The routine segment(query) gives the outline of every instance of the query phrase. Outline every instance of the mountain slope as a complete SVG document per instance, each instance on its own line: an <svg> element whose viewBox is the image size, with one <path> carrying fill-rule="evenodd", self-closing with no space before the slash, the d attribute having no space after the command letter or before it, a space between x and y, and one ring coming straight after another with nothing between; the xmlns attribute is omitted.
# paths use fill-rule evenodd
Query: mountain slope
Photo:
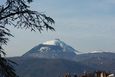
<svg viewBox="0 0 115 77"><path fill-rule="evenodd" d="M76 56L76 52L79 52L70 46L66 44L62 41L58 39L53 40L47 41L34 47L22 56L25 57L33 57L46 58L53 59L51 58L55 59L53 58L60 59L75 60Z"/></svg>
<svg viewBox="0 0 115 77"><path fill-rule="evenodd" d="M81 63L89 66L98 70L103 70L108 71L115 72L115 53L107 52L103 52L99 53L101 52L98 52L94 53L90 53L82 54L77 56L77 61Z"/></svg>
<svg viewBox="0 0 115 77"><path fill-rule="evenodd" d="M65 73L69 73L67 72L74 74L72 73L76 73L79 74L84 72L85 71L89 71L93 70L93 69L85 65L81 64L77 62L65 60L59 59L49 59L33 58L22 58L18 57L20 58L10 58L19 64L20 65L16 66L17 74L21 77L34 77L32 76L37 77L47 77L45 76L52 77L57 77L61 76L62 77Z"/></svg>
<svg viewBox="0 0 115 77"><path fill-rule="evenodd" d="M73 74L74 73L80 74L87 71L87 72L90 71L101 70L110 72L114 73L115 71L115 53L105 52L101 53L89 53L77 55L77 59L75 60L78 62L68 60L60 59L50 59L34 57L17 57L11 58L11 59L19 64L20 65L16 66L17 74L21 77L47 77L45 76L52 77L59 77L59 76L63 77L64 74L68 72Z"/></svg>

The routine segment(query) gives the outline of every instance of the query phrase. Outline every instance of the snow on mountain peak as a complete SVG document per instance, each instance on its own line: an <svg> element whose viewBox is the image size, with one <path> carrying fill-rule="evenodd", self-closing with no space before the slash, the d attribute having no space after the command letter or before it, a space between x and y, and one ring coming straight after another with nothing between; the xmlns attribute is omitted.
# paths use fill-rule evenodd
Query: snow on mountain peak
<svg viewBox="0 0 115 77"><path fill-rule="evenodd" d="M47 41L42 44L47 45L56 45L65 44L61 41L59 40L61 39L55 39L53 40Z"/></svg>
<svg viewBox="0 0 115 77"><path fill-rule="evenodd" d="M89 52L92 53L103 53L105 51L91 51L93 52Z"/></svg>
<svg viewBox="0 0 115 77"><path fill-rule="evenodd" d="M38 45L34 47L22 56L28 57L32 57L47 58L60 58L70 60L72 59L73 60L76 58L77 52L80 52L76 50L67 44L62 41L58 39L54 39L54 40L47 41Z"/></svg>
<svg viewBox="0 0 115 77"><path fill-rule="evenodd" d="M70 46L65 43L59 39L55 39L53 40L47 41L41 44L46 45L58 46L61 47L63 50L63 52L72 52L77 53L79 51L75 52L77 51Z"/></svg>
<svg viewBox="0 0 115 77"><path fill-rule="evenodd" d="M68 46L68 45L59 39L53 39L55 40L50 40L43 43L41 44L46 45L50 45L59 46L63 48L67 48Z"/></svg>

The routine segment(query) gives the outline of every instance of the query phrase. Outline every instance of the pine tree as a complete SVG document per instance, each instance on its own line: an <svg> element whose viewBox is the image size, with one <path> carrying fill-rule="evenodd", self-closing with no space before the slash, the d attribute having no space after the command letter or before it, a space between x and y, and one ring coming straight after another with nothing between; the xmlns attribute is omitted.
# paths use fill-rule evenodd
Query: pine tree
<svg viewBox="0 0 115 77"><path fill-rule="evenodd" d="M13 36L8 28L9 25L14 26L14 28L29 29L32 31L34 31L39 30L37 31L42 32L44 29L49 30L55 30L51 25L55 23L53 19L49 17L44 14L37 11L34 11L29 8L31 7L27 5L32 2L34 1L32 0L6 0L6 2L2 5L0 5L0 77L17 77L16 73L13 67L13 64L17 64L16 63L12 61L7 59L5 56L6 54L4 48L3 50L3 45L7 45L8 40L9 42L9 37L13 37Z"/></svg>

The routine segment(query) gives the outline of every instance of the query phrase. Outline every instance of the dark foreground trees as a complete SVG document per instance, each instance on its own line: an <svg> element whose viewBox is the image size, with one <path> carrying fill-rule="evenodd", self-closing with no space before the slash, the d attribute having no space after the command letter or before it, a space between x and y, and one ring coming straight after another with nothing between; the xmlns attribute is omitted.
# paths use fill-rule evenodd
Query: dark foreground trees
<svg viewBox="0 0 115 77"><path fill-rule="evenodd" d="M0 5L0 77L17 77L17 76L14 69L13 68L13 64L15 63L5 58L6 53L5 52L3 48L3 45L7 45L7 43L9 39L9 37L13 37L13 36L8 28L9 25L13 26L17 28L26 29L31 29L29 30L34 31L39 30L37 31L42 32L44 29L49 30L47 29L54 30L54 29L51 25L55 23L53 19L47 16L46 15L36 11L31 10L30 8L31 7L27 5L33 1L31 0L6 0L6 2L2 5Z"/></svg>

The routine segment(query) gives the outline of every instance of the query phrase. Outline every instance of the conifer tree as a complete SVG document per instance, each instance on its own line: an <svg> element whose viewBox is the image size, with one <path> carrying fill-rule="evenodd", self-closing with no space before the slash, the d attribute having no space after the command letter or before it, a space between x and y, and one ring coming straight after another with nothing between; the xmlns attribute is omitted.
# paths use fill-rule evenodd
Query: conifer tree
<svg viewBox="0 0 115 77"><path fill-rule="evenodd" d="M28 4L34 1L32 0L6 0L6 2L2 5L0 5L0 77L17 77L16 73L13 67L13 64L17 64L16 63L12 61L7 59L5 56L6 54L4 48L3 50L3 45L7 45L8 40L9 42L9 37L13 37L13 36L8 28L9 25L14 26L14 28L29 29L32 31L37 31L42 32L44 29L49 30L47 29L51 30L55 30L51 25L55 23L53 19L52 18L47 16L44 14L37 11L35 11L31 10L29 5Z"/></svg>

